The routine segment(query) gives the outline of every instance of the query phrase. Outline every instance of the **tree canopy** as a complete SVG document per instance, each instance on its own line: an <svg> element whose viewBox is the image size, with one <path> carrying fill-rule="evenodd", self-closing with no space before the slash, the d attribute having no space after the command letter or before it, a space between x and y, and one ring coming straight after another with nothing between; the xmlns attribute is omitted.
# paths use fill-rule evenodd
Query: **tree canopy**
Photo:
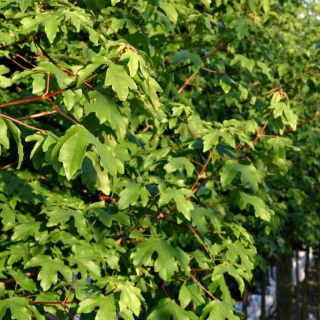
<svg viewBox="0 0 320 320"><path fill-rule="evenodd" d="M221 0L123 0L57 1L0 0L0 145L1 149L0 194L0 319L43 319L46 312L64 319L78 314L82 319L145 319L150 320L241 319L226 280L234 278L241 294L252 279L254 267L264 268L270 257L303 245L317 246L320 234L319 207L320 164L319 95L319 3L299 1L247 0L240 2Z"/></svg>

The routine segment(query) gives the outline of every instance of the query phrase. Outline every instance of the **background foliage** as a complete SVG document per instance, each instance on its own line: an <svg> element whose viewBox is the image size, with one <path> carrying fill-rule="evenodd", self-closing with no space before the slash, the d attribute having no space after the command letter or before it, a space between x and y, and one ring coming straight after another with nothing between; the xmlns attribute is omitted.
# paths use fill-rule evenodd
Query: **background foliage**
<svg viewBox="0 0 320 320"><path fill-rule="evenodd" d="M89 1L59 1L0 0L0 106L1 182L0 191L1 250L0 257L0 319L44 319L45 312L57 315L61 319L79 314L82 319L117 319L119 315L125 319L239 319L242 315L235 310L235 301L229 290L231 278L235 280L242 294L252 279L254 267L259 266L263 269L277 252L306 244L316 246L319 238L319 127L318 67L319 41L317 37L319 7L318 2L250 0L239 3L227 0Z"/></svg>

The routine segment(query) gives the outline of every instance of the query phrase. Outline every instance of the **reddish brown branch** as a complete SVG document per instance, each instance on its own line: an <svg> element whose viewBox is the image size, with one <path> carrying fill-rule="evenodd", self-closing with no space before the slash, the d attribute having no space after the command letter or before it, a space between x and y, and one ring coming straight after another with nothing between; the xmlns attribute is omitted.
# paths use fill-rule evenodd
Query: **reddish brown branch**
<svg viewBox="0 0 320 320"><path fill-rule="evenodd" d="M43 37L47 34L45 33L41 33L41 34L34 36L28 37L28 38L13 42L11 45L18 45L21 44L25 43L29 41L33 41L34 42ZM0 46L0 50L8 48L10 45L6 44L1 44Z"/></svg>
<svg viewBox="0 0 320 320"><path fill-rule="evenodd" d="M217 298L210 293L200 282L194 275L190 274L190 275L195 282L210 296L213 300L217 300Z"/></svg>
<svg viewBox="0 0 320 320"><path fill-rule="evenodd" d="M56 110L58 112L63 116L72 122L77 125L79 125L79 123L77 121L70 117L61 110L51 99L47 98L46 99Z"/></svg>

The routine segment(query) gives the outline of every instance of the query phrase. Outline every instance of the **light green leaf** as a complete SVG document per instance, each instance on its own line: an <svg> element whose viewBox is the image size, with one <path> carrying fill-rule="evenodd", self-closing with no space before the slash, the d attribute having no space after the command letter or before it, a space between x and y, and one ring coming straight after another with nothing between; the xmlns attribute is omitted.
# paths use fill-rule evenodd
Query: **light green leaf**
<svg viewBox="0 0 320 320"><path fill-rule="evenodd" d="M222 169L220 177L221 179L221 184L223 187L231 183L237 174L241 172L241 181L244 185L249 184L253 192L258 192L258 185L262 180L261 173L257 170L253 164L245 165L241 164L235 160L227 160L224 165Z"/></svg>
<svg viewBox="0 0 320 320"><path fill-rule="evenodd" d="M238 204L240 209L244 209L247 205L247 204L251 204L254 208L256 216L261 218L261 219L269 222L274 213L266 204L263 200L255 196L252 196L247 194L243 192L240 192L240 200Z"/></svg>
<svg viewBox="0 0 320 320"><path fill-rule="evenodd" d="M77 87L79 86L89 78L96 69L97 69L102 65L106 64L106 60L104 58L100 57L99 58L101 59L95 59L96 62L91 64L89 64L84 68L79 70L78 75Z"/></svg>
<svg viewBox="0 0 320 320"><path fill-rule="evenodd" d="M73 177L77 170L81 168L81 165L85 155L86 149L89 143L89 139L86 131L82 126L78 126L76 130L73 131L73 135L68 138L64 143L61 148L59 152L59 161L63 163L63 165L67 179L69 180Z"/></svg>
<svg viewBox="0 0 320 320"><path fill-rule="evenodd" d="M67 282L71 282L72 278L72 272L70 268L63 263L63 261L57 258L53 259L50 256L45 255L41 256L34 257L26 263L25 268L36 267L42 267L38 275L38 280L41 280L40 284L43 290L46 291L50 289L51 285L56 284L58 280L58 272L65 278Z"/></svg>
<svg viewBox="0 0 320 320"><path fill-rule="evenodd" d="M93 250L92 245L83 243L80 245L73 245L72 248L73 255L70 256L70 264L73 265L77 264L77 267L80 273L82 278L86 278L89 273L91 278L95 280L101 277L101 269L98 262L99 258Z"/></svg>
<svg viewBox="0 0 320 320"><path fill-rule="evenodd" d="M164 167L164 168L166 171L167 172L175 172L184 167L187 172L187 175L190 176L194 173L194 166L187 158L183 157L169 157L168 162Z"/></svg>
<svg viewBox="0 0 320 320"><path fill-rule="evenodd" d="M31 292L35 292L37 289L35 281L27 276L25 273L18 269L17 270L11 269L7 271L9 273L11 277L13 277L16 282L22 289L27 290Z"/></svg>
<svg viewBox="0 0 320 320"><path fill-rule="evenodd" d="M59 30L60 19L59 14L55 13L56 14L51 13L45 21L45 31L50 42L51 43L53 43L54 39L55 39L56 35Z"/></svg>
<svg viewBox="0 0 320 320"><path fill-rule="evenodd" d="M210 6L212 2L212 0L201 0L204 5L205 5L208 10L210 9Z"/></svg>
<svg viewBox="0 0 320 320"><path fill-rule="evenodd" d="M18 0L21 11L23 12L27 11L25 10L32 5L32 1L30 0Z"/></svg>
<svg viewBox="0 0 320 320"><path fill-rule="evenodd" d="M166 281L170 281L174 273L178 271L178 262L180 267L184 271L187 276L190 272L189 262L191 258L183 251L178 247L174 247L170 245L167 241L152 237L150 237L141 242L137 244L135 251L130 256L135 266L139 266L142 265L147 266L150 264L153 253L156 251L158 255L155 261L154 266L154 270L159 273L159 275L162 279Z"/></svg>
<svg viewBox="0 0 320 320"><path fill-rule="evenodd" d="M145 301L141 294L141 290L137 287L131 282L127 281L123 282L121 282L117 287L117 288L115 292L121 291L119 304L120 308L120 312L125 310L128 309L132 311L136 316L139 316L141 309L141 301Z"/></svg>
<svg viewBox="0 0 320 320"><path fill-rule="evenodd" d="M200 318L202 320L214 320L221 319L236 320L240 320L240 318L239 317L234 315L234 310L231 304L226 303L218 300L213 300L215 301L212 301L208 304L204 308Z"/></svg>
<svg viewBox="0 0 320 320"><path fill-rule="evenodd" d="M224 138L222 139L234 148L235 146L235 140L233 136L229 133L222 129L218 130L219 129L211 129L208 134L207 134L203 137L204 143L204 147L203 151L205 152L211 149L215 146L218 145L220 138Z"/></svg>
<svg viewBox="0 0 320 320"><path fill-rule="evenodd" d="M0 144L1 144L7 149L9 149L10 145L7 129L6 122L2 119L4 118L0 117Z"/></svg>
<svg viewBox="0 0 320 320"><path fill-rule="evenodd" d="M237 53L230 63L230 66L232 66L236 64L236 63L240 61L242 66L243 67L247 69L251 74L253 69L253 68L255 65L255 61L253 60L251 60L244 56Z"/></svg>
<svg viewBox="0 0 320 320"><path fill-rule="evenodd" d="M176 24L178 16L178 12L176 10L174 5L170 3L166 2L166 0L160 0L159 3L159 7L165 12L169 19L175 23Z"/></svg>
<svg viewBox="0 0 320 320"><path fill-rule="evenodd" d="M65 225L67 221L69 221L71 217L73 217L75 222L75 225L80 235L84 236L86 232L86 220L82 212L73 210L59 208L57 209L52 211L48 211L45 213L49 216L49 220L47 224L48 227L60 225Z"/></svg>
<svg viewBox="0 0 320 320"><path fill-rule="evenodd" d="M41 223L39 222L26 222L22 224L21 224L14 228L14 232L11 238L12 241L26 240L29 236L34 235L39 231Z"/></svg>
<svg viewBox="0 0 320 320"><path fill-rule="evenodd" d="M140 195L141 184L135 183L126 183L124 189L119 193L120 198L118 202L118 207L121 211L122 210L130 206L134 206L137 202L138 199Z"/></svg>
<svg viewBox="0 0 320 320"><path fill-rule="evenodd" d="M129 88L134 90L138 89L135 83L131 77L130 77L122 66L117 65L112 62L108 62L109 66L109 67L106 74L105 83L106 87L111 85L114 92L115 91L116 92L120 100L125 101L127 98L129 92Z"/></svg>
<svg viewBox="0 0 320 320"><path fill-rule="evenodd" d="M193 194L191 190L183 188L177 189L169 188L165 188L161 193L158 203L160 207L168 203L172 200L174 200L176 204L178 211L182 212L184 215L186 219L190 220L191 218L190 212L193 208L191 201L186 199L186 195L188 197L193 197Z"/></svg>
<svg viewBox="0 0 320 320"><path fill-rule="evenodd" d="M18 127L9 120L4 118L2 118L14 139L16 143L18 150L19 159L17 167L17 169L20 169L24 156L23 147L21 140L21 132ZM3 141L6 142L6 141L5 137Z"/></svg>
<svg viewBox="0 0 320 320"><path fill-rule="evenodd" d="M147 320L171 320L169 319L178 320L195 320L199 318L195 315L195 314L190 311L187 311L180 307L175 301L168 298L162 298L158 303L147 318Z"/></svg>
<svg viewBox="0 0 320 320"><path fill-rule="evenodd" d="M199 306L200 308L204 303L205 305L205 300L203 296L203 292L200 291L199 288L198 284L194 283L190 283L192 284L182 284L182 285L179 292L179 300L182 308L185 309L192 301L196 312Z"/></svg>
<svg viewBox="0 0 320 320"><path fill-rule="evenodd" d="M100 320L118 320L118 318L116 314L117 308L115 302L114 295L112 294L105 296L99 293L99 294L89 296L89 297L83 300L79 303L79 307L77 311L78 314L87 313L94 310L98 307L99 309L96 315L95 319Z"/></svg>
<svg viewBox="0 0 320 320"><path fill-rule="evenodd" d="M27 299L18 297L11 297L11 298L0 300L0 318L3 319L7 309L10 309L12 315L15 319L24 320L31 320L32 314L32 312Z"/></svg>

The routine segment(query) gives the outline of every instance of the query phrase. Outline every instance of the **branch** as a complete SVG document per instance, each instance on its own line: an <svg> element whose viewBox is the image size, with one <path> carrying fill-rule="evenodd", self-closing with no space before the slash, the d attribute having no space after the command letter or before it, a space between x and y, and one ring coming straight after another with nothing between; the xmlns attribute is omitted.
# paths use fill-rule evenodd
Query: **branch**
<svg viewBox="0 0 320 320"><path fill-rule="evenodd" d="M79 123L77 121L70 117L61 110L51 99L47 98L46 99L56 110L58 112L63 116L72 122L77 125L79 125Z"/></svg>
<svg viewBox="0 0 320 320"><path fill-rule="evenodd" d="M59 111L55 110L51 110L53 111L47 111L31 115L18 118L16 119L19 120L24 120L37 118L41 117L46 116L57 113Z"/></svg>
<svg viewBox="0 0 320 320"><path fill-rule="evenodd" d="M217 298L210 293L196 278L194 275L190 274L190 275L195 282L210 296L213 300L217 300Z"/></svg>
<svg viewBox="0 0 320 320"><path fill-rule="evenodd" d="M31 41L35 42L36 41L42 37L43 37L47 34L45 33L40 34L35 36L28 37L28 38L13 42L13 43L9 45L10 44L1 44L0 46L0 50L8 48L11 45L17 45L22 44L26 42Z"/></svg>
<svg viewBox="0 0 320 320"><path fill-rule="evenodd" d="M20 121L17 119L11 117L4 114L0 114L0 117L6 118L14 122L19 123L19 124L29 128L33 130L39 131L43 133L48 134L48 135L52 133L49 131L44 130L30 125L26 124L21 121Z"/></svg>

